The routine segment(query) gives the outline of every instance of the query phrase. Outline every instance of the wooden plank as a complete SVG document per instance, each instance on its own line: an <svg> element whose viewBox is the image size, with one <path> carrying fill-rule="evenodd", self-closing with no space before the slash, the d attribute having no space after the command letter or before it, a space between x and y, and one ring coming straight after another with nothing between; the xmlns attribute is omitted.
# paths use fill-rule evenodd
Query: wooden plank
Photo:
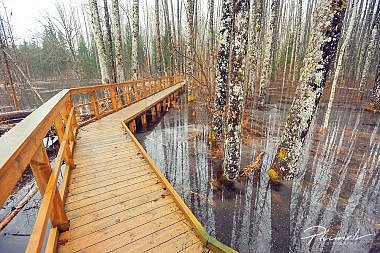
<svg viewBox="0 0 380 253"><path fill-rule="evenodd" d="M144 184L139 185L137 184L130 187L126 187L116 192L103 194L92 198L85 199L79 202L74 202L66 206L67 213L71 220L80 217L90 214L93 216L98 217L97 211L105 209L115 205L121 205L121 208L125 207L125 208L129 207L125 204L133 205L150 201L156 201L165 193L163 189L156 184L151 182L145 181ZM83 224L84 220L80 220L80 223ZM130 201L134 201L130 203Z"/></svg>
<svg viewBox="0 0 380 253"><path fill-rule="evenodd" d="M84 225L75 224L75 227L71 228L69 232L63 233L60 238L61 239L74 240L86 235L99 231L125 221L134 219L151 211L158 209L162 207L169 208L175 208L175 202L163 199L160 201L153 201L144 203L140 205L135 206L131 208L127 208L119 209L118 206L113 206L113 209L109 210L110 212L105 213L105 212L97 214L104 214L100 217L94 217L92 220L86 221L87 223L82 222L82 220L78 220Z"/></svg>
<svg viewBox="0 0 380 253"><path fill-rule="evenodd" d="M176 206L169 208L167 206L163 206L152 211L148 212L133 219L118 223L114 225L79 238L72 241L69 240L65 245L60 246L58 252L73 252L85 249L87 252L95 252L100 250L105 251L111 251L113 247L117 248L123 244L132 242L163 227L168 226L181 220L184 218ZM168 222L168 216L172 217Z"/></svg>

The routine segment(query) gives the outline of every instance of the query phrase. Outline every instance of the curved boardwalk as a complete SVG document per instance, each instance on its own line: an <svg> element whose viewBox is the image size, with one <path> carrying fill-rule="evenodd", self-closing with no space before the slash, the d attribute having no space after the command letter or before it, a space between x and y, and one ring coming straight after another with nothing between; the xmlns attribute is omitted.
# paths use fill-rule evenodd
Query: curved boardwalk
<svg viewBox="0 0 380 253"><path fill-rule="evenodd" d="M57 252L208 252L183 213L176 203L174 198L159 179L128 133L126 133L121 123L124 119L129 119L148 109L175 91L179 90L183 84L181 83L167 89L81 128L78 133L74 153L74 159L76 167L72 172L65 205L65 209L70 222L70 229L59 235Z"/></svg>

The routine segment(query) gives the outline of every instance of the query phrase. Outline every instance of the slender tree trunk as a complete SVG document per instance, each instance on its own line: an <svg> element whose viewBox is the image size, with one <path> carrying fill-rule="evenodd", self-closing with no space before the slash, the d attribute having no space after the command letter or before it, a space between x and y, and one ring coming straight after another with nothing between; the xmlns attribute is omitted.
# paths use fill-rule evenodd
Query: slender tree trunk
<svg viewBox="0 0 380 253"><path fill-rule="evenodd" d="M298 79L298 71L300 68L300 55L301 35L301 27L302 7L302 0L298 0L298 11L296 17L295 35L294 52L294 68L293 73L292 84L294 84Z"/></svg>
<svg viewBox="0 0 380 253"><path fill-rule="evenodd" d="M257 104L258 108L263 108L267 94L267 90L271 79L272 65L272 60L274 56L274 51L276 42L274 36L275 35L278 11L278 0L273 0L271 8L270 22L270 26L267 30L264 48L263 64L261 73L260 84L258 100Z"/></svg>
<svg viewBox="0 0 380 253"><path fill-rule="evenodd" d="M107 65L106 52L101 28L100 19L97 3L97 0L90 0L89 2L91 13L91 21L93 28L95 41L98 53L99 62L102 80L102 83L110 83L111 81L111 76L110 69Z"/></svg>
<svg viewBox="0 0 380 253"><path fill-rule="evenodd" d="M263 4L263 0L256 0L252 2L251 19L251 25L249 35L249 50L248 54L249 64L249 78L248 76L249 83L247 87L247 93L249 98L253 98L254 92L258 71L257 67L259 55L259 38L262 28L261 19L262 21Z"/></svg>
<svg viewBox="0 0 380 253"><path fill-rule="evenodd" d="M112 0L112 22L114 26L113 33L114 40L115 46L115 56L116 64L117 82L122 82L126 81L125 74L123 55L123 48L120 22L119 5L119 1L117 0Z"/></svg>
<svg viewBox="0 0 380 253"><path fill-rule="evenodd" d="M131 69L132 73L132 78L133 80L137 80L139 76L138 71L139 73L138 54L138 47L139 27L139 0L133 0L132 13L132 65Z"/></svg>
<svg viewBox="0 0 380 253"><path fill-rule="evenodd" d="M299 86L297 88L295 98L294 98L283 134L271 167L268 171L270 178L275 181L284 179L289 180L293 179L296 170L297 162L301 154L301 150L308 132L325 85L326 79L334 60L337 50L342 28L342 24L347 6L347 0L320 0L314 18L310 43L308 47L301 74Z"/></svg>
<svg viewBox="0 0 380 253"><path fill-rule="evenodd" d="M214 0L209 0L208 3L209 14L208 31L207 50L208 50L207 55L206 62L208 78L210 81L211 84L212 82L212 76L211 78L212 69L214 62L214 58L213 54L214 50L214 6Z"/></svg>
<svg viewBox="0 0 380 253"><path fill-rule="evenodd" d="M194 65L195 54L194 37L194 0L187 0L187 6L186 10L187 18L187 28L186 49L186 82L188 86L188 96L193 95L193 87Z"/></svg>
<svg viewBox="0 0 380 253"><path fill-rule="evenodd" d="M242 142L241 135L241 131L242 127L241 123L243 112L243 108L244 96L243 89L245 78L244 69L245 71L245 57L247 52L248 42L249 16L249 0L237 0L234 5L233 14L234 12L234 19L233 32L231 42L232 46L231 53L228 94L227 119L225 142L224 171L224 175L229 180L236 180L239 176L240 172L241 154L241 146Z"/></svg>
<svg viewBox="0 0 380 253"><path fill-rule="evenodd" d="M378 35L380 26L380 14L377 10L376 17L372 30L371 34L371 38L368 47L367 54L364 65L362 75L359 86L359 90L362 92L364 89L364 87L368 81L370 67L375 55L376 48L379 43L378 39Z"/></svg>
<svg viewBox="0 0 380 253"><path fill-rule="evenodd" d="M356 9L357 3L354 3L354 5L352 11L352 15L351 15L344 39L339 51L338 59L336 65L332 84L328 104L326 111L325 116L323 127L323 130L327 128L331 112L332 106L332 104L334 100L336 88L338 81L342 68L343 58L347 45L350 40L353 28L356 18Z"/></svg>
<svg viewBox="0 0 380 253"><path fill-rule="evenodd" d="M162 76L162 70L161 65L162 67L161 60L161 42L160 23L159 4L159 0L155 0L155 9L156 27L156 62L157 74L158 76Z"/></svg>
<svg viewBox="0 0 380 253"><path fill-rule="evenodd" d="M374 83L374 85L372 93L370 100L370 105L369 103L368 109L375 112L379 112L380 110L380 58L377 65L376 75Z"/></svg>
<svg viewBox="0 0 380 253"><path fill-rule="evenodd" d="M112 36L110 21L110 17L108 9L108 5L107 0L104 0L104 8L105 30L105 36L107 41L106 46L107 61L107 65L110 69L111 77L113 83L117 82L116 81L116 72L115 67L114 54Z"/></svg>
<svg viewBox="0 0 380 253"><path fill-rule="evenodd" d="M219 51L217 57L216 76L215 99L214 104L215 110L213 116L213 131L216 140L221 140L223 131L223 126L225 110L227 95L227 83L228 79L229 59L232 27L233 25L233 0L227 0L222 2L222 12L220 29L219 34Z"/></svg>

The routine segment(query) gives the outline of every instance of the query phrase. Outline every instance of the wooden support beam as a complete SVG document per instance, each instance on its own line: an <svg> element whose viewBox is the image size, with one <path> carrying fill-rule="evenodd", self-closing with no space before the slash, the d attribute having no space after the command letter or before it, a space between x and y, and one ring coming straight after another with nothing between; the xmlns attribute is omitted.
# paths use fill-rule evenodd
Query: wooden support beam
<svg viewBox="0 0 380 253"><path fill-rule="evenodd" d="M129 128L132 133L135 133L136 131L136 121L135 120L131 120L129 123Z"/></svg>
<svg viewBox="0 0 380 253"><path fill-rule="evenodd" d="M140 118L141 117L142 128L142 131L146 131L147 128L147 124L146 113L142 113L144 114L141 114Z"/></svg>
<svg viewBox="0 0 380 253"><path fill-rule="evenodd" d="M63 143L65 130L63 125L61 117L57 117L57 118L54 123L55 128L57 133L60 144L62 144ZM69 148L65 149L64 156L65 163L69 165L72 169L74 166L74 162L72 157L72 153L73 151L70 146ZM74 139L74 136L73 137Z"/></svg>
<svg viewBox="0 0 380 253"><path fill-rule="evenodd" d="M39 148L38 148L31 161L30 164L33 174L37 183L38 188L42 196L44 196L52 171L47 153L45 148L43 144L41 143ZM69 222L64 210L64 206L63 202L58 192L56 185L54 191L56 191L52 200L52 208L55 212L50 212L50 219L53 226L59 228L57 229L61 231L65 231L69 229Z"/></svg>
<svg viewBox="0 0 380 253"><path fill-rule="evenodd" d="M99 109L99 105L97 99L96 91L92 91L94 92L91 92L90 98L94 109L95 118L98 119L100 118Z"/></svg>

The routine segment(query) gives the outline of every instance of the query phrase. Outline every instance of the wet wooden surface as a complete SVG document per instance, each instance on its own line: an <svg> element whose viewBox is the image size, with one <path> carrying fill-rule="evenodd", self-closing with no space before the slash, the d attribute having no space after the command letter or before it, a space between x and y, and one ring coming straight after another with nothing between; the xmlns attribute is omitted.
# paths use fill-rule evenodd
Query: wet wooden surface
<svg viewBox="0 0 380 253"><path fill-rule="evenodd" d="M77 137L74 154L74 159L76 167L72 172L67 197L65 201L65 209L70 222L70 230L59 235L58 246L58 252L187 252L209 252L203 246L200 240L173 198L169 193L131 139L124 131L121 122L126 119L132 118L140 112L148 109L183 85L178 84L86 126L80 129Z"/></svg>

